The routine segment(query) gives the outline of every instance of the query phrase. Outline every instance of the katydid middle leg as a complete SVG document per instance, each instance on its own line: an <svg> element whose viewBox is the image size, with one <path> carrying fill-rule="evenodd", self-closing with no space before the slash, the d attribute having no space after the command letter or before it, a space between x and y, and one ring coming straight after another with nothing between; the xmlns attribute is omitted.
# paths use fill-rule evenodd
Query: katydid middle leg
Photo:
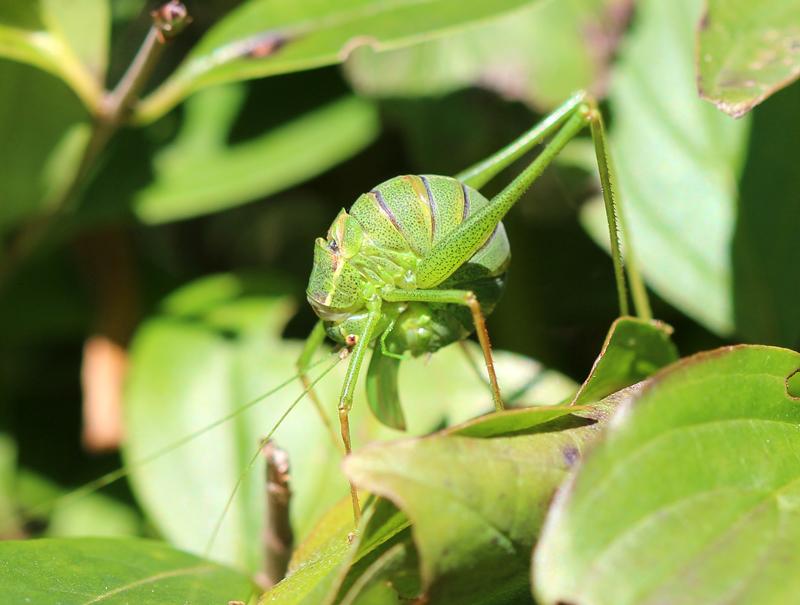
<svg viewBox="0 0 800 605"><path fill-rule="evenodd" d="M467 290L421 290L397 290L390 294L384 295L383 299L388 302L423 302L445 304L449 303L462 305L469 308L482 350L490 382L495 407L498 411L504 409L495 370L489 337L484 318L477 297L474 292Z"/></svg>

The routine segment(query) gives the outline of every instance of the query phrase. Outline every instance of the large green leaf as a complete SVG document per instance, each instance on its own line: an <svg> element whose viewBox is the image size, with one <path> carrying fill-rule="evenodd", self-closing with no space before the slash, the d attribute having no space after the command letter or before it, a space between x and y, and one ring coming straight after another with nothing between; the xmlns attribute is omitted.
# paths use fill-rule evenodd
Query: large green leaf
<svg viewBox="0 0 800 605"><path fill-rule="evenodd" d="M666 300L719 335L734 331L730 250L735 218L736 184L741 169L749 122L734 122L697 97L693 60L693 28L701 8L701 0L644 0L637 4L637 19L621 53L619 68L612 80L610 96L612 115L611 145L616 169L621 210L641 270L648 284ZM595 204L584 217L590 233L599 241L607 238L605 215Z"/></svg>
<svg viewBox="0 0 800 605"><path fill-rule="evenodd" d="M0 561L4 570L0 577L0 592L3 602L36 605L84 605L88 603L153 605L190 602L194 605L215 605L237 600L247 601L253 591L250 580L244 575L171 548L160 542L137 539L65 538L0 543Z"/></svg>
<svg viewBox="0 0 800 605"><path fill-rule="evenodd" d="M210 85L307 69L341 62L357 46L367 44L379 50L399 47L428 39L452 29L483 21L525 5L533 0L387 0L349 0L332 3L321 0L298 0L288 3L278 0L250 0L228 15L205 35L178 69L160 88L142 102L137 113L139 121L150 121L160 116L192 92ZM277 51L268 52L277 45Z"/></svg>
<svg viewBox="0 0 800 605"><path fill-rule="evenodd" d="M740 117L777 90L796 80L800 72L800 4L793 0L709 0L707 10L700 22L698 30L697 63L698 86L702 96L733 117Z"/></svg>
<svg viewBox="0 0 800 605"><path fill-rule="evenodd" d="M178 291L165 302L163 314L144 323L133 343L126 403L128 442L125 452L127 461L138 460L219 419L295 375L295 360L300 356L301 342L280 340L281 333L294 307L278 284L223 275L201 280ZM236 481L263 438L302 390L298 381L232 420L158 461L137 469L132 475L136 494L166 538L187 551L203 553ZM323 512L348 493L348 482L339 469L343 450L339 435L336 403L344 376L344 362L316 388L334 431L328 432L310 401L303 401L288 417L274 438L289 454L293 495L291 514L296 537L303 538ZM468 364L458 346L438 351L426 366L423 359L403 363L400 373L400 386L411 435L427 433L447 422L459 422L493 408L489 389ZM248 476L230 510L211 556L255 572L261 569L262 548L252 536L259 536L264 522L262 460ZM530 402L555 403L574 392L575 385L553 373L544 373L536 362L501 352L496 357L500 381L512 392L530 385ZM358 386L351 421L355 447L373 439L384 440L403 435L378 423L369 412L362 383Z"/></svg>
<svg viewBox="0 0 800 605"><path fill-rule="evenodd" d="M483 26L462 31L405 48L379 53L367 46L356 49L345 63L346 73L358 92L371 96L394 97L444 94L469 85L479 85L494 89L509 98L520 99L541 109L553 108L578 89L592 89L602 93L608 61L624 17L620 10L612 15L613 0L563 0L537 4Z"/></svg>
<svg viewBox="0 0 800 605"><path fill-rule="evenodd" d="M368 102L353 97L343 99L306 115L252 140L232 146L227 146L227 138L244 97L242 86L230 85L205 90L187 102L186 118L178 138L158 154L154 160L156 179L149 187L139 193L134 203L136 213L144 221L151 224L192 217L233 207L271 194L313 177L357 152L372 141L378 133L378 119L376 109Z"/></svg>
<svg viewBox="0 0 800 605"><path fill-rule="evenodd" d="M552 495L588 442L592 440L613 408L627 394L623 392L587 409L576 410L574 414L554 419L507 436L488 438L467 437L447 431L435 435L364 448L346 459L344 469L357 484L394 501L413 523L411 529L419 557L423 592L430 603L527 602L530 555ZM496 424L495 414L487 420ZM519 414L517 410L505 414Z"/></svg>
<svg viewBox="0 0 800 605"><path fill-rule="evenodd" d="M4 141L0 149L0 234L19 226L22 222L39 212L46 211L59 201L72 182L90 133L89 116L70 90L60 81L51 75L29 66L0 59L0 140Z"/></svg>
<svg viewBox="0 0 800 605"><path fill-rule="evenodd" d="M6 0L0 7L0 56L31 64L61 78L71 86L90 110L97 109L104 80L107 61L110 27L110 13L107 0Z"/></svg>
<svg viewBox="0 0 800 605"><path fill-rule="evenodd" d="M682 360L653 377L635 398L627 402L554 502L534 557L535 592L542 605L567 602L588 605L727 603L743 604L792 603L800 601L800 550L797 546L800 535L800 406L787 392L787 378L800 367L800 353L757 345L721 348Z"/></svg>

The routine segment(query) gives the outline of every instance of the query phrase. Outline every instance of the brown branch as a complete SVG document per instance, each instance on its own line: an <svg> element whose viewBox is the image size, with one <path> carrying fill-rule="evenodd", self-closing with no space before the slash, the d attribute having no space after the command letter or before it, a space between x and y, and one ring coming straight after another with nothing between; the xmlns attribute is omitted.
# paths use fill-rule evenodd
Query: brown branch
<svg viewBox="0 0 800 605"><path fill-rule="evenodd" d="M287 570L293 547L293 534L290 523L289 514L289 505L291 496L288 454L278 447L270 439L265 445L262 451L267 460L267 523L264 536L265 554L265 588L272 587L283 579Z"/></svg>

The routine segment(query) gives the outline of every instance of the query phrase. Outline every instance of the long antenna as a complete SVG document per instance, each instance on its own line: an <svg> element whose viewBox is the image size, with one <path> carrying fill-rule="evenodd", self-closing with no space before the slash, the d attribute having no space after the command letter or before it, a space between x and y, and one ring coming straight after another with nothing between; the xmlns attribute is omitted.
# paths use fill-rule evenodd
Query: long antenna
<svg viewBox="0 0 800 605"><path fill-rule="evenodd" d="M28 509L24 512L29 515L43 512L56 505L62 505L78 499L96 491L106 486L185 444L232 419L246 410L281 390L300 377L299 372L271 390L245 404L224 417L193 432L177 441L158 450L144 457L96 479L58 498L44 502ZM334 356L339 355L339 352L333 352L308 367L309 370L327 361Z"/></svg>
<svg viewBox="0 0 800 605"><path fill-rule="evenodd" d="M338 359L322 372L319 377L309 383L305 389L286 410L259 445L254 455L237 481L223 510L215 526L203 555L203 559L209 559L211 550L219 532L222 524L237 492L246 476L254 465L261 454L262 450L285 419L294 408L316 384L324 378L344 357L342 354L334 352L324 359L328 359L333 355L338 355ZM310 367L314 367L322 362L319 362Z"/></svg>

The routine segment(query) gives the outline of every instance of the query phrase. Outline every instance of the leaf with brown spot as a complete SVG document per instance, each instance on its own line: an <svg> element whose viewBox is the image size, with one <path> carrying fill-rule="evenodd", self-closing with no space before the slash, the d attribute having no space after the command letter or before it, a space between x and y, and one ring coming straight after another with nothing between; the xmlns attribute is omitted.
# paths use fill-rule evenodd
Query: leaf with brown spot
<svg viewBox="0 0 800 605"><path fill-rule="evenodd" d="M348 457L344 465L345 472L361 487L392 500L412 521L411 532L419 555L422 589L432 603L464 604L490 602L525 602L529 598L528 571L531 550L537 537L552 495L576 459L598 432L611 410L630 393L622 392L592 407L532 427L525 434L487 438L468 437L445 431L426 437L367 447Z"/></svg>
<svg viewBox="0 0 800 605"><path fill-rule="evenodd" d="M787 393L787 378L800 368L800 353L766 346L727 347L686 358L657 374L618 409L614 419L553 503L534 557L534 582L537 601L543 605L565 602L598 605L733 603L740 605L800 602L800 549L800 405Z"/></svg>
<svg viewBox="0 0 800 605"><path fill-rule="evenodd" d="M696 59L698 86L701 96L735 118L741 117L776 91L788 85L800 76L800 4L794 0L764 0L757 2L750 0L709 0L708 7L698 26Z"/></svg>

